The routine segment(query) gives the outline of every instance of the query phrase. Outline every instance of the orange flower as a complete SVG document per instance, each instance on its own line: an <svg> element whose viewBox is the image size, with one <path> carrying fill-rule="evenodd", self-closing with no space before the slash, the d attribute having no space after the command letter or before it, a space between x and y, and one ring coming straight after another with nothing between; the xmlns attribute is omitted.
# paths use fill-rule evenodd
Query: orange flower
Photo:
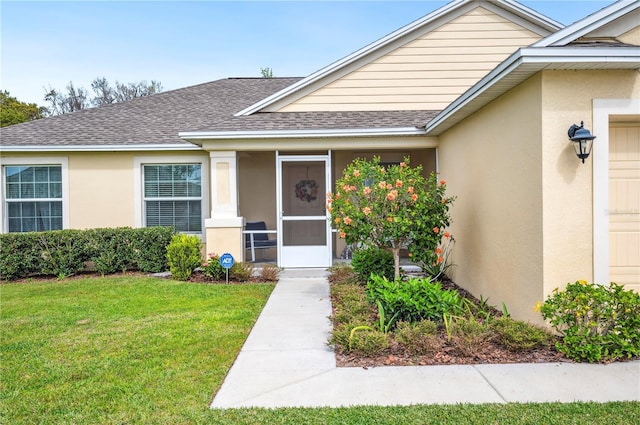
<svg viewBox="0 0 640 425"><path fill-rule="evenodd" d="M365 195L369 195L372 191L372 189L368 186L364 188L363 191Z"/></svg>
<svg viewBox="0 0 640 425"><path fill-rule="evenodd" d="M440 185L445 185L446 184L446 180L442 179L444 180L440 180Z"/></svg>
<svg viewBox="0 0 640 425"><path fill-rule="evenodd" d="M411 200L415 202L418 198L418 195L416 194L412 194L411 199Z"/></svg>
<svg viewBox="0 0 640 425"><path fill-rule="evenodd" d="M401 180L397 179L396 181L396 185L395 183L396 187L398 187L399 188L403 186L403 182Z"/></svg>
<svg viewBox="0 0 640 425"><path fill-rule="evenodd" d="M387 184L386 183L385 181L380 181L378 185L380 189L385 189Z"/></svg>
<svg viewBox="0 0 640 425"><path fill-rule="evenodd" d="M340 238L344 239L346 236L345 232L341 231L340 232L339 234Z"/></svg>
<svg viewBox="0 0 640 425"><path fill-rule="evenodd" d="M389 216L387 217L387 221L391 223L392 222L394 221L393 217Z"/></svg>
<svg viewBox="0 0 640 425"><path fill-rule="evenodd" d="M436 248L435 252L437 253L435 254L439 254L438 255L442 253L442 250L439 246L438 248Z"/></svg>
<svg viewBox="0 0 640 425"><path fill-rule="evenodd" d="M438 227L434 227L433 229L434 233L437 233L435 234L439 233L440 229Z"/></svg>
<svg viewBox="0 0 640 425"><path fill-rule="evenodd" d="M352 219L348 217L346 217L344 218L344 222L346 225L350 225L352 223Z"/></svg>
<svg viewBox="0 0 640 425"><path fill-rule="evenodd" d="M405 167L406 165L406 163L404 162L400 162L400 164L399 164L401 168Z"/></svg>
<svg viewBox="0 0 640 425"><path fill-rule="evenodd" d="M444 233L444 237L447 238L451 237L450 236L450 234L448 231Z"/></svg>
<svg viewBox="0 0 640 425"><path fill-rule="evenodd" d="M363 211L365 215L369 215L371 212L371 208L367 207L363 208Z"/></svg>
<svg viewBox="0 0 640 425"><path fill-rule="evenodd" d="M412 253L408 253L408 256L411 257L414 255Z"/></svg>
<svg viewBox="0 0 640 425"><path fill-rule="evenodd" d="M446 203L446 199L444 198L442 198L441 201L442 204L445 204Z"/></svg>
<svg viewBox="0 0 640 425"><path fill-rule="evenodd" d="M334 221L336 224L340 223L341 222L341 218L340 217L336 217Z"/></svg>
<svg viewBox="0 0 640 425"><path fill-rule="evenodd" d="M353 191L357 190L356 189L356 186L352 185L351 187L350 185L350 190Z"/></svg>
<svg viewBox="0 0 640 425"><path fill-rule="evenodd" d="M390 202L391 201L395 200L397 196L397 192L396 190L392 190L387 196L387 198Z"/></svg>
<svg viewBox="0 0 640 425"><path fill-rule="evenodd" d="M353 174L355 177L359 177L360 175L360 171L357 169L355 169L353 173Z"/></svg>
<svg viewBox="0 0 640 425"><path fill-rule="evenodd" d="M392 189L393 185L389 183L390 184L387 184L386 188L390 190Z"/></svg>
<svg viewBox="0 0 640 425"><path fill-rule="evenodd" d="M414 188L413 186L409 186L407 190L408 190L408 193L413 194L414 192Z"/></svg>
<svg viewBox="0 0 640 425"><path fill-rule="evenodd" d="M439 257L438 259L438 263L443 263L444 260L443 257Z"/></svg>

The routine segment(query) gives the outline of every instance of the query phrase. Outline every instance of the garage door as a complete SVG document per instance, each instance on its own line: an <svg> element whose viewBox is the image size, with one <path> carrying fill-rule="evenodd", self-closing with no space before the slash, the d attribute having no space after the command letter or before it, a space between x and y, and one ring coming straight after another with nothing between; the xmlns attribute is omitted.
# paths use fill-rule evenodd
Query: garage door
<svg viewBox="0 0 640 425"><path fill-rule="evenodd" d="M612 123L610 128L609 151L609 198L610 280L619 284L623 284L640 292L640 123Z"/></svg>

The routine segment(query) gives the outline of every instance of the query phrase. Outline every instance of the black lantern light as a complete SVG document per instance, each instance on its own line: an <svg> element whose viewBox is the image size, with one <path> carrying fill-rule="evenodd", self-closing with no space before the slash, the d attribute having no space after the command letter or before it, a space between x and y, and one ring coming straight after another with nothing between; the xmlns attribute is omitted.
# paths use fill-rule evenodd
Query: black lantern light
<svg viewBox="0 0 640 425"><path fill-rule="evenodd" d="M569 139L574 143L574 147L576 154L582 161L583 164L588 156L589 156L592 148L592 143L596 136L592 136L589 130L584 128L584 124L582 120L580 127L574 124L569 128L568 133Z"/></svg>

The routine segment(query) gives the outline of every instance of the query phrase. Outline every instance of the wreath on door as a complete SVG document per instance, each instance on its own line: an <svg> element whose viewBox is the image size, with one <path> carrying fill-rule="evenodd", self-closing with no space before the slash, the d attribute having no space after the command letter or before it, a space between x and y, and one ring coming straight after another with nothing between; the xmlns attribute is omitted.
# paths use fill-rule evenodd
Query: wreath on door
<svg viewBox="0 0 640 425"><path fill-rule="evenodd" d="M295 186L295 190L296 198L307 202L311 202L317 199L318 186L315 180L309 179L298 181L298 183Z"/></svg>

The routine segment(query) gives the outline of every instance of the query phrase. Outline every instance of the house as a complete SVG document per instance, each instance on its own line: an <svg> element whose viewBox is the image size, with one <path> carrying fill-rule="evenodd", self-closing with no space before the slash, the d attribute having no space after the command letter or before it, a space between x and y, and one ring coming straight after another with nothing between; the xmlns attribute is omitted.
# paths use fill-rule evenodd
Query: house
<svg viewBox="0 0 640 425"><path fill-rule="evenodd" d="M286 267L326 267L345 247L332 229L325 212L325 196L342 169L356 157L380 156L382 162L395 163L409 155L413 164L422 164L426 173L437 170L447 182L448 192L458 197L451 210L455 239L453 280L473 293L507 305L514 318L540 321L532 306L562 284L580 279L605 283L612 280L640 289L640 74L640 1L619 1L566 27L512 0L456 0L305 78L229 78L98 108L7 127L1 130L2 204L0 221L3 232L70 228L175 225L179 230L201 235L209 252L231 252L237 259L247 256L243 231L246 221L265 221L277 239L277 264ZM575 155L566 130L581 121L597 137L591 154L583 164Z"/></svg>

